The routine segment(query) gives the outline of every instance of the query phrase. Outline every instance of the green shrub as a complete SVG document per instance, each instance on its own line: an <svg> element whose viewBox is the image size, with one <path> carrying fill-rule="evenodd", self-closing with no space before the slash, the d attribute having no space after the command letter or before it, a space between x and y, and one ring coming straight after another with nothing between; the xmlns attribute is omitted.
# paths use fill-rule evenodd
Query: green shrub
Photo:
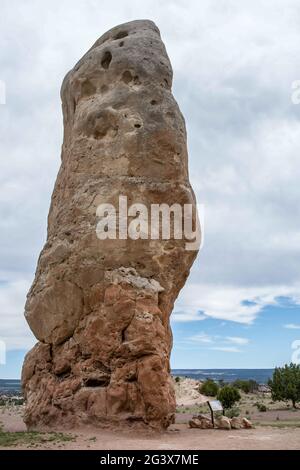
<svg viewBox="0 0 300 470"><path fill-rule="evenodd" d="M175 382L178 383L180 382L180 377L178 376L175 377Z"/></svg>
<svg viewBox="0 0 300 470"><path fill-rule="evenodd" d="M234 407L229 409L225 413L227 417L231 419L234 417L238 417L240 415L240 411L238 407Z"/></svg>
<svg viewBox="0 0 300 470"><path fill-rule="evenodd" d="M13 447L19 445L24 445L32 447L38 445L48 443L62 443L72 441L77 437L59 432L52 432L46 433L31 431L6 432L0 429L0 447Z"/></svg>
<svg viewBox="0 0 300 470"><path fill-rule="evenodd" d="M24 399L23 397L11 397L13 398L7 397L9 398L0 398L0 406L13 405L18 406L23 405L25 400Z"/></svg>
<svg viewBox="0 0 300 470"><path fill-rule="evenodd" d="M206 396L210 396L213 397L217 396L219 388L217 383L210 379L207 379L200 387L200 393Z"/></svg>
<svg viewBox="0 0 300 470"><path fill-rule="evenodd" d="M249 379L251 380L244 380L236 379L238 380L234 381L232 385L238 389L242 390L246 394L255 392L258 388L258 384L255 380Z"/></svg>
<svg viewBox="0 0 300 470"><path fill-rule="evenodd" d="M266 405L265 405L261 403L256 403L257 408L259 412L266 412L267 410L267 409Z"/></svg>
<svg viewBox="0 0 300 470"><path fill-rule="evenodd" d="M25 401L23 397L18 397L20 398L12 398L11 400L11 404L18 406L23 405Z"/></svg>
<svg viewBox="0 0 300 470"><path fill-rule="evenodd" d="M225 410L233 407L233 405L241 399L240 393L239 392L235 387L228 385L227 385L222 388L219 391L217 395L218 400L221 402L224 409Z"/></svg>
<svg viewBox="0 0 300 470"><path fill-rule="evenodd" d="M294 364L292 363L289 365L286 364L283 368L275 368L272 379L268 383L271 389L272 397L272 401L285 401L289 400L292 402L293 408L296 408L296 403L300 401L300 365Z"/></svg>

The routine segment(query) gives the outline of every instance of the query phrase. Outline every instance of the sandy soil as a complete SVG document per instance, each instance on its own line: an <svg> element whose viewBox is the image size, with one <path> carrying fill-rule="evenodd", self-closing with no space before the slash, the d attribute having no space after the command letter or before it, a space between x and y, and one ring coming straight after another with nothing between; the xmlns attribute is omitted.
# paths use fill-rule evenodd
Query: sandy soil
<svg viewBox="0 0 300 470"><path fill-rule="evenodd" d="M134 450L138 449L145 450L173 450L236 449L300 449L300 428L290 428L277 429L266 427L259 427L255 429L234 431L189 429L186 423L178 423L173 425L165 433L156 433L132 429L115 431L107 429L79 429L68 433L75 437L74 441L68 442L58 442L35 445L33 449L83 449L106 450ZM0 414L4 430L12 432L25 430L21 414L15 410L6 410ZM16 446L15 449L31 448L27 446Z"/></svg>
<svg viewBox="0 0 300 470"><path fill-rule="evenodd" d="M206 397L199 395L199 384L191 379L187 379L176 385L176 390L178 409L176 416L176 424L172 425L165 433L155 433L151 431L131 429L118 430L91 428L78 429L67 433L75 438L71 441L66 442L56 441L32 445L17 445L16 449L32 448L37 449L76 449L111 450L134 450L138 449L145 450L198 450L211 449L215 450L230 449L247 449L251 450L276 449L300 449L300 426L300 410L295 411L287 409L286 404L272 404L270 397L243 395L240 409L245 416L245 409L251 416L252 421L281 426L275 427L256 425L255 429L247 430L236 430L226 431L214 429L210 430L189 429L188 422L194 413L205 407ZM5 431L13 432L26 431L22 418L23 406L0 407L0 423ZM267 413L259 413L254 405L256 401L263 402L269 407ZM293 425L285 428L285 423Z"/></svg>
<svg viewBox="0 0 300 470"><path fill-rule="evenodd" d="M273 402L270 394L257 393L255 394L246 394L240 391L242 399L237 405L242 416L245 416L254 423L275 423L279 424L285 422L292 422L300 424L300 407L297 409L292 409L291 404L283 402ZM209 409L207 403L208 397L199 394L199 385L202 383L192 379L181 379L179 383L175 382L175 386L177 406L177 421L181 423L188 423L194 414L202 413L210 415ZM257 407L257 403L265 405L267 409L266 413L259 411Z"/></svg>
<svg viewBox="0 0 300 470"><path fill-rule="evenodd" d="M202 382L188 378L185 379L181 379L179 383L175 381L174 382L176 397L177 406L186 406L184 407L196 405L207 402L207 398L203 395L199 394L199 388Z"/></svg>

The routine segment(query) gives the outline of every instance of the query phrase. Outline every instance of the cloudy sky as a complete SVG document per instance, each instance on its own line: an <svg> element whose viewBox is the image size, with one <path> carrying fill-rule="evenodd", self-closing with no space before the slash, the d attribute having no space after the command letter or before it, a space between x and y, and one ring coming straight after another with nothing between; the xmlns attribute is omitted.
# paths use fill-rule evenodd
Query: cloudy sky
<svg viewBox="0 0 300 470"><path fill-rule="evenodd" d="M3 83L6 88L6 104L0 104L0 338L8 345L7 365L0 365L0 377L17 377L25 351L35 342L23 318L25 296L33 278L37 258L45 240L47 214L52 190L59 166L62 137L62 121L59 92L64 75L103 32L118 24L135 19L149 18L155 21L160 29L174 68L174 94L186 118L189 139L190 175L198 202L205 205L205 243L173 313L174 348L171 366L178 368L272 367L290 361L293 353L292 343L300 337L300 106L292 102L292 84L300 78L300 3L296 0L201 0L174 1L148 0L116 1L90 0L53 0L48 2L37 0L0 0L0 103L3 102Z"/></svg>

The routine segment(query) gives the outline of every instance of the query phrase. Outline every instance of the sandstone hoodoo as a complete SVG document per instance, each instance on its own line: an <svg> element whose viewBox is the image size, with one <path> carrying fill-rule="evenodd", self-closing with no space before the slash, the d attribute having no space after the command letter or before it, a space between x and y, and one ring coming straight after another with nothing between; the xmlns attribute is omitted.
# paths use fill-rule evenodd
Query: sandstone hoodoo
<svg viewBox="0 0 300 470"><path fill-rule="evenodd" d="M189 182L185 122L171 91L172 81L172 68L158 29L152 21L140 20L118 26L104 34L65 77L61 93L64 119L64 137L61 166L54 189L48 221L47 240L39 259L35 279L28 295L25 310L26 319L39 342L27 355L23 366L22 381L27 402L25 420L29 428L36 429L59 426L70 427L81 424L124 423L140 422L157 428L166 427L174 420L175 400L169 365L172 337L169 321L174 302L185 282L198 250L187 249L187 234L177 238L173 229L170 237L154 236L139 219L144 207L164 207L192 205L191 222L195 228L196 217L195 198ZM97 226L108 215L108 222L115 222L121 233L113 238L107 226L107 237L98 235ZM128 204L128 218L119 216L119 197ZM137 236L128 236L128 226L133 223ZM98 211L105 203L108 209L107 215ZM175 221L175 212L171 211L170 223ZM185 213L180 223L184 224L188 217Z"/></svg>

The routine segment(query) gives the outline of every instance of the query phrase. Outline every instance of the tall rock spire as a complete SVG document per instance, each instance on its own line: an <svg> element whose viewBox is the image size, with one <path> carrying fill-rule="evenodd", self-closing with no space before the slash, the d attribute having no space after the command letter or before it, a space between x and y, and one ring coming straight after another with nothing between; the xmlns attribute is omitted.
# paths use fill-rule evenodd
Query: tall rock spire
<svg viewBox="0 0 300 470"><path fill-rule="evenodd" d="M188 250L186 237L167 235L158 230L150 216L152 206L158 212L172 207L170 221L179 217L178 232L188 218L195 224L195 199L189 181L185 122L171 91L172 81L172 68L158 29L152 21L138 20L115 27L102 36L66 76L61 91L64 120L64 137L61 166L54 189L48 221L47 241L40 256L34 282L28 295L25 311L26 318L39 343L27 354L23 368L22 380L27 402L25 420L29 428L36 429L61 426L70 427L85 423L119 422L142 423L157 427L167 427L174 419L175 401L169 363L172 341L169 319L175 300L187 277L198 250ZM186 204L194 208L194 214L178 213ZM108 229L100 233L106 220Z"/></svg>

